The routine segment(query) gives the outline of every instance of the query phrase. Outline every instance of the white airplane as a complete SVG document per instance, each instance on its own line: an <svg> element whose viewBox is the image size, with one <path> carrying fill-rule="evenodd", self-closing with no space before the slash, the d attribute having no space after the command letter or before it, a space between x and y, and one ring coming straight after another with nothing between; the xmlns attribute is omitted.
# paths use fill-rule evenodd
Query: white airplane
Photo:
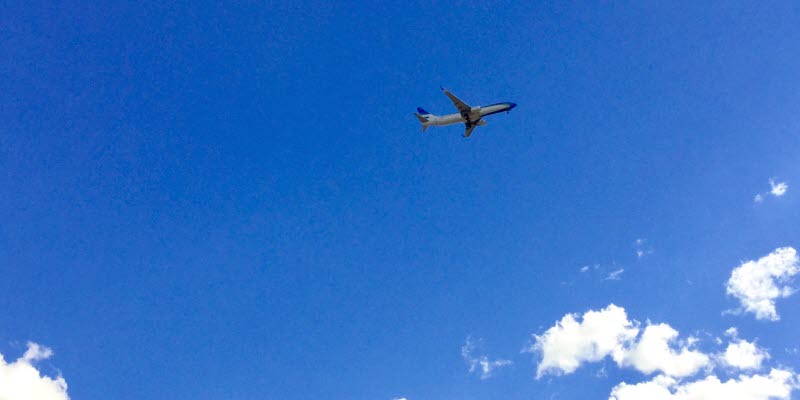
<svg viewBox="0 0 800 400"><path fill-rule="evenodd" d="M515 103L508 102L492 104L492 105L471 107L451 93L442 87L442 91L453 103L460 113L440 116L434 115L419 107L417 108L418 112L414 114L422 124L423 133L430 126L444 126L459 123L464 123L466 128L463 137L469 137L476 126L481 126L487 123L482 118L489 115L503 112L507 112L516 107Z"/></svg>

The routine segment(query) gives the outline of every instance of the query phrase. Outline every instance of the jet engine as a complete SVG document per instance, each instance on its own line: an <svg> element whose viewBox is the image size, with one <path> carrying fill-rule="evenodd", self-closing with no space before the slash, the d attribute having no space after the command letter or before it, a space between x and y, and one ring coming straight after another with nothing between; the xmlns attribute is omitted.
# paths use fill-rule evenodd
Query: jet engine
<svg viewBox="0 0 800 400"><path fill-rule="evenodd" d="M477 126L481 126L486 125L487 121L486 121L482 119L478 120L475 124Z"/></svg>
<svg viewBox="0 0 800 400"><path fill-rule="evenodd" d="M475 106L470 109L469 118L471 121L475 121L481 118L481 107L479 106Z"/></svg>

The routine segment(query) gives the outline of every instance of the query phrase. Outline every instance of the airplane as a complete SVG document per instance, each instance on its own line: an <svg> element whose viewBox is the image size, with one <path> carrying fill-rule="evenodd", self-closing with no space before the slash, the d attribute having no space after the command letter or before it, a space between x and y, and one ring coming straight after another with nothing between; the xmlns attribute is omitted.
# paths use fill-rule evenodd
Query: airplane
<svg viewBox="0 0 800 400"><path fill-rule="evenodd" d="M420 107L417 108L418 113L413 113L421 123L423 133L430 126L442 126L460 123L465 123L465 131L462 136L466 138L469 137L476 126L482 126L487 123L482 117L502 112L508 112L517 106L515 103L507 102L481 106L471 107L451 93L442 87L440 87L443 92L452 102L459 112L459 113L440 116L433 115Z"/></svg>

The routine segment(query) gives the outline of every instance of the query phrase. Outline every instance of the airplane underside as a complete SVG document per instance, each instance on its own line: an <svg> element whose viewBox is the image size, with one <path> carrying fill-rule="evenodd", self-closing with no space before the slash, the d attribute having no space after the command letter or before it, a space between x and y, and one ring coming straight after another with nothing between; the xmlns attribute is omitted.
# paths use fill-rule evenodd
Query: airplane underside
<svg viewBox="0 0 800 400"><path fill-rule="evenodd" d="M427 112L423 108L418 108L419 113L414 114L422 124L423 132L430 126L443 126L460 123L465 124L465 131L462 137L469 137L476 126L482 126L487 123L482 117L502 112L508 112L517 105L514 103L498 103L480 107L482 106L471 107L442 87L443 92L448 96L458 110L459 114L453 114L442 116L436 116Z"/></svg>

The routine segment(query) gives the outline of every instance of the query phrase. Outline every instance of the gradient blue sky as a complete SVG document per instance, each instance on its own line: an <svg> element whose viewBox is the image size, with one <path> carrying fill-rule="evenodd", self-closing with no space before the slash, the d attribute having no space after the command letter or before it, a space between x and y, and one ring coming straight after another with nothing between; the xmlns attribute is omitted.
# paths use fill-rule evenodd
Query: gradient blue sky
<svg viewBox="0 0 800 400"><path fill-rule="evenodd" d="M719 335L731 325L772 352L772 363L800 369L800 355L787 350L800 346L800 295L779 301L780 322L756 321L752 315L720 315L738 304L724 292L731 270L745 260L760 258L780 246L800 246L800 89L800 6L795 2L725 2L520 3L516 2L369 4L354 2L143 3L7 2L0 7L0 216L0 351L7 360L18 357L28 339L52 347L56 354L41 368L61 370L73 399L468 399L605 398L617 382L647 378L609 362L584 366L572 375L534 379L538 356L519 351L565 314L618 304L639 321L667 322L683 334ZM509 101L519 104L510 114L498 114L465 141L460 125L422 132L412 113L417 105L437 114L455 111L437 87L441 84L472 105ZM481 353L515 362L486 380L469 373L459 351L467 336L481 339ZM787 195L753 203L773 177L789 183ZM652 253L638 258L634 241L644 237ZM620 280L603 279L621 267Z"/></svg>

